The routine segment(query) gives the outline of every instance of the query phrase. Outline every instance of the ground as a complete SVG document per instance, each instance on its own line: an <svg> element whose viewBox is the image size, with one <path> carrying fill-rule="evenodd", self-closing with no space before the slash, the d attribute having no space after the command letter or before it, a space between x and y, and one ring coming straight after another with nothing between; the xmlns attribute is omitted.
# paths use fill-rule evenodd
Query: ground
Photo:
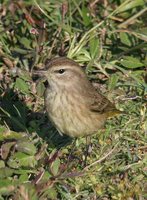
<svg viewBox="0 0 147 200"><path fill-rule="evenodd" d="M3 0L0 5L0 84L0 105L0 147L1 151L0 170L0 200L9 199L36 200L53 199L102 200L145 200L147 188L146 178L147 174L147 159L146 155L147 127L147 58L146 54L147 50L146 6L144 0L122 0L70 1L41 1L37 0L23 1L11 1ZM77 138L73 149L72 143L74 140L65 136L61 136L51 124L46 115L43 96L46 84L43 80L37 78L32 75L35 70L44 69L47 60L58 56L66 56L76 61L83 67L93 85L115 104L118 109L124 111L120 115L108 120L103 131L99 130L91 139L92 148L85 167L84 165L86 138Z"/></svg>

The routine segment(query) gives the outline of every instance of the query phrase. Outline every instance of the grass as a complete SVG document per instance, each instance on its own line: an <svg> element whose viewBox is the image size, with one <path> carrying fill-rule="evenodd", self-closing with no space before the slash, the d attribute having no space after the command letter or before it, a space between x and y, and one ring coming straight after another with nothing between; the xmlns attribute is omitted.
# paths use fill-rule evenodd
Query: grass
<svg viewBox="0 0 147 200"><path fill-rule="evenodd" d="M147 51L146 4L144 0L131 0L89 1L85 0L81 1L74 0L70 1L41 1L37 0L23 1L11 1L3 0L0 5L1 14L0 19L0 91L1 95L0 100L1 104L0 113L0 147L1 151L0 170L0 200L7 199L33 200L40 199L64 199L79 200L83 199L120 200L145 200L147 188L146 180L147 176L147 159L146 154L147 148L146 144L147 138L147 76L146 72L147 58ZM60 136L47 119L44 107L43 95L46 85L41 81L32 79L32 70L44 69L45 61L56 56L67 56L85 66L85 70L89 78L100 91L116 104L117 108L123 110L124 114L108 120L105 126L105 131L92 136L92 149L87 161L87 166L83 167L85 144L85 138L79 138L75 144L75 148L72 158L68 159L72 148L72 139L65 136Z"/></svg>

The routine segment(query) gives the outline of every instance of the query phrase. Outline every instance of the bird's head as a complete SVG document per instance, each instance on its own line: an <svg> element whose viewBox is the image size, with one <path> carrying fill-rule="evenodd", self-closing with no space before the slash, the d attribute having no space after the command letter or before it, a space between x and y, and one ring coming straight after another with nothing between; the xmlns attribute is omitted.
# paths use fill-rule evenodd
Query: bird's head
<svg viewBox="0 0 147 200"><path fill-rule="evenodd" d="M86 79L86 75L83 70L80 66L79 64L72 60L64 57L58 57L60 58L56 58L50 61L46 64L46 69L45 71L41 71L41 74L46 77L46 79L50 87L61 87L65 88L74 86L80 84L81 80Z"/></svg>

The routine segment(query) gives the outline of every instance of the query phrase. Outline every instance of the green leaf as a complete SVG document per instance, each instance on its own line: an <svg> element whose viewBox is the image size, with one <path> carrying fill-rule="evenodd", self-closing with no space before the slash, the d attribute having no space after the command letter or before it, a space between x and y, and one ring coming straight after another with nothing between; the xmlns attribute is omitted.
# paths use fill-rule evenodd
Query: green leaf
<svg viewBox="0 0 147 200"><path fill-rule="evenodd" d="M98 55L99 47L99 42L98 38L94 38L96 37L93 38L89 41L90 49L91 58L93 59Z"/></svg>
<svg viewBox="0 0 147 200"><path fill-rule="evenodd" d="M17 77L15 84L15 88L19 89L20 91L26 94L29 94L30 90L29 92L29 87L28 83L23 80L24 79L18 78Z"/></svg>
<svg viewBox="0 0 147 200"><path fill-rule="evenodd" d="M15 46L13 50L14 52L25 55L26 53L27 55L30 51L31 50L22 49L19 47Z"/></svg>
<svg viewBox="0 0 147 200"><path fill-rule="evenodd" d="M126 1L120 5L116 11L116 13L124 12L131 9L139 6L143 6L145 4L144 0L129 0L131 1Z"/></svg>
<svg viewBox="0 0 147 200"><path fill-rule="evenodd" d="M44 93L45 89L45 87L43 83L43 82L40 81L37 85L36 89L37 91L38 96L42 97Z"/></svg>
<svg viewBox="0 0 147 200"><path fill-rule="evenodd" d="M132 34L133 34L138 38L147 42L147 28L143 28L136 31L133 31Z"/></svg>
<svg viewBox="0 0 147 200"><path fill-rule="evenodd" d="M35 145L34 147L34 143L33 145L32 143L28 141L29 142L19 140L16 144L16 149L21 152L31 155L35 155L36 151L37 151Z"/></svg>
<svg viewBox="0 0 147 200"><path fill-rule="evenodd" d="M27 173L25 174L23 174L19 176L19 182L23 183L28 181L29 178Z"/></svg>
<svg viewBox="0 0 147 200"><path fill-rule="evenodd" d="M19 42L24 45L25 48L30 49L31 49L30 43L31 45L31 40L29 40L25 37L21 37L23 38L19 38Z"/></svg>
<svg viewBox="0 0 147 200"><path fill-rule="evenodd" d="M0 182L0 194L2 195L6 195L13 191L15 188L13 184L12 185L12 180L10 179L1 179Z"/></svg>
<svg viewBox="0 0 147 200"><path fill-rule="evenodd" d="M3 160L0 160L0 168L4 168L5 166L5 164Z"/></svg>
<svg viewBox="0 0 147 200"><path fill-rule="evenodd" d="M122 32L120 32L120 39L122 43L128 46L131 46L131 41L129 37L129 34Z"/></svg>
<svg viewBox="0 0 147 200"><path fill-rule="evenodd" d="M123 57L125 58L120 61L120 62L124 67L132 69L135 68L142 67L145 65L141 62L139 62L141 61L136 58L129 56L125 56L127 57Z"/></svg>
<svg viewBox="0 0 147 200"><path fill-rule="evenodd" d="M16 142L7 142L1 145L2 155L1 156L3 160L6 160L10 152L12 147L14 146Z"/></svg>
<svg viewBox="0 0 147 200"><path fill-rule="evenodd" d="M53 161L50 168L53 175L56 176L58 174L60 163L60 159L57 158L54 162Z"/></svg>
<svg viewBox="0 0 147 200"><path fill-rule="evenodd" d="M11 176L14 172L14 170L7 167L3 167L5 168L0 168L0 178L5 178Z"/></svg>
<svg viewBox="0 0 147 200"><path fill-rule="evenodd" d="M22 138L25 136L26 136L26 134L21 132L16 132L9 130L6 128L1 127L0 134L0 141L7 140L9 140L16 139L14 140Z"/></svg>
<svg viewBox="0 0 147 200"><path fill-rule="evenodd" d="M24 195L25 194L26 197L27 195L28 200L38 200L43 198L39 198L39 196L37 194L34 184L30 183L27 182L27 183L22 184L21 187L22 189L23 187L23 191L25 191ZM24 198L23 199L21 194L20 192L17 196L19 200L23 200Z"/></svg>
<svg viewBox="0 0 147 200"><path fill-rule="evenodd" d="M91 21L88 8L84 6L82 6L82 14L84 25L87 26L91 23Z"/></svg>
<svg viewBox="0 0 147 200"><path fill-rule="evenodd" d="M24 70L21 70L19 73L19 77L24 80L27 81L31 81L32 79L29 72Z"/></svg>
<svg viewBox="0 0 147 200"><path fill-rule="evenodd" d="M45 171L42 178L42 181L47 181L53 176L48 172L50 171Z"/></svg>
<svg viewBox="0 0 147 200"><path fill-rule="evenodd" d="M7 163L9 166L9 167L14 168L25 167L29 167L33 168L37 163L36 158L35 160L35 156L28 155L24 153L20 152L18 152L16 153L10 157Z"/></svg>
<svg viewBox="0 0 147 200"><path fill-rule="evenodd" d="M109 80L108 87L109 90L113 90L115 88L119 78L120 77L116 74L112 74Z"/></svg>
<svg viewBox="0 0 147 200"><path fill-rule="evenodd" d="M56 189L53 187L48 188L44 193L43 196L47 196L47 199L57 199L57 194L58 196Z"/></svg>

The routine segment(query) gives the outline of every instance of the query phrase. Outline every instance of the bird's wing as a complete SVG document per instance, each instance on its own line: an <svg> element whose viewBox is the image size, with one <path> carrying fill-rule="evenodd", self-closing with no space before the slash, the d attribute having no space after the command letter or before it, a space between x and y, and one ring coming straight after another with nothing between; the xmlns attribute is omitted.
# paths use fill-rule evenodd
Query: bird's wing
<svg viewBox="0 0 147 200"><path fill-rule="evenodd" d="M85 100L87 105L91 111L96 112L105 113L109 113L108 115L112 116L118 114L120 111L117 110L114 104L109 101L108 99L95 89L92 85L88 85L88 87L86 91L85 89L86 94L85 92Z"/></svg>
<svg viewBox="0 0 147 200"><path fill-rule="evenodd" d="M103 112L110 111L116 109L114 104L113 104L104 96L97 91L93 92L92 91L89 93L92 93L88 96L90 97L88 101L89 101L89 106L90 110L99 112Z"/></svg>

